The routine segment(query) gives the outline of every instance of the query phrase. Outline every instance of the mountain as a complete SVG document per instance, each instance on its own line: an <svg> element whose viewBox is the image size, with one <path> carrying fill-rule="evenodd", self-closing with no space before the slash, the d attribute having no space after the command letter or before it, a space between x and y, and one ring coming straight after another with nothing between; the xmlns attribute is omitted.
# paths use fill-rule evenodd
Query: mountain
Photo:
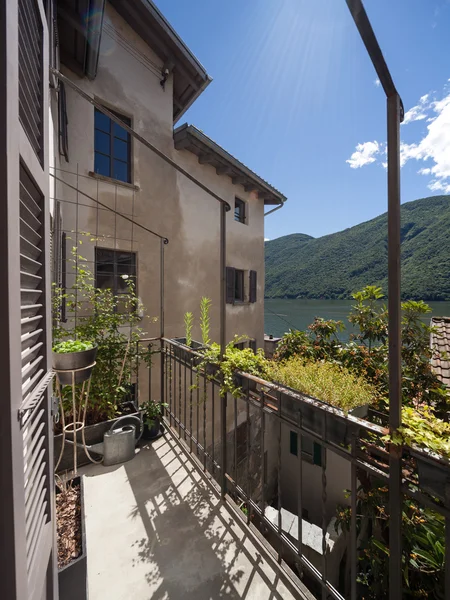
<svg viewBox="0 0 450 600"><path fill-rule="evenodd" d="M265 243L266 278L265 297L270 298L299 298L346 299L355 291L369 284L378 285L387 293L387 212L376 218L340 232L318 238L302 234L292 234ZM403 299L450 300L450 194L425 198L403 204L401 208L402 290Z"/></svg>

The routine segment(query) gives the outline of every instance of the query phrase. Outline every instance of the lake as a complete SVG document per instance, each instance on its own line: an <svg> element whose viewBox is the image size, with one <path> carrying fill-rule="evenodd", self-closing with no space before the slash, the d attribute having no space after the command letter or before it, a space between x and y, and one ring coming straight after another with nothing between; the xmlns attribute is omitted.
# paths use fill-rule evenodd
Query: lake
<svg viewBox="0 0 450 600"><path fill-rule="evenodd" d="M291 328L306 330L309 324L311 324L316 316L326 319L342 320L346 326L346 330L340 336L343 341L347 340L349 336L354 330L351 324L346 320L355 301L351 300L330 300L284 299L265 299L265 334L271 334L275 337L280 337ZM450 302L428 302L432 311L427 318L428 323L431 316L450 316Z"/></svg>

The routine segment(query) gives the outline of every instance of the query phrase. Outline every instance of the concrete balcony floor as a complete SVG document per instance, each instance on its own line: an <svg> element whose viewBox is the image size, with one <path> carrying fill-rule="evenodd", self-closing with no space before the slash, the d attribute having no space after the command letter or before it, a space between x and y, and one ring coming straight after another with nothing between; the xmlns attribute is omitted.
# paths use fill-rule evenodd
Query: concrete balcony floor
<svg viewBox="0 0 450 600"><path fill-rule="evenodd" d="M85 475L85 494L89 600L217 600L222 598L241 599L277 600L303 597L244 523L240 523L201 475L170 433L166 432L165 436L150 444L142 446L133 460L125 464L109 467L91 465L81 470Z"/></svg>

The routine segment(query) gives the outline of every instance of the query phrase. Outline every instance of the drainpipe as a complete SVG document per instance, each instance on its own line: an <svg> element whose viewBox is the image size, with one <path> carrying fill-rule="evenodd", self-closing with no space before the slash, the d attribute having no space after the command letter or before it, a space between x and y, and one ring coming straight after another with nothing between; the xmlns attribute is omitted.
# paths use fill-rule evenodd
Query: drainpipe
<svg viewBox="0 0 450 600"><path fill-rule="evenodd" d="M264 212L264 217L267 216L280 209L283 207L286 200L282 200L281 203L274 208L265 213Z"/></svg>

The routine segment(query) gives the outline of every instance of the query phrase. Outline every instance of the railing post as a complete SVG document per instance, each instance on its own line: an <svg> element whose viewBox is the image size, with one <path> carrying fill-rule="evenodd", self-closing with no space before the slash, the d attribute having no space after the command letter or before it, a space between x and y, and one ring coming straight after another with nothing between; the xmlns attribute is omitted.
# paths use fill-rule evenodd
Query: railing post
<svg viewBox="0 0 450 600"><path fill-rule="evenodd" d="M388 146L387 150L388 168L388 285L389 343L389 427L391 435L400 427L402 406L401 363L401 258L400 215L400 131L401 107L399 95L395 93L387 98L387 134ZM402 596L402 537L401 449L391 443L389 460L389 600L399 600Z"/></svg>
<svg viewBox="0 0 450 600"><path fill-rule="evenodd" d="M224 358L226 343L226 219L227 205L221 202L220 207L220 356L220 361ZM226 462L227 443L226 439L227 429L226 425L227 409L227 395L220 395L220 404L221 408L220 413L221 449L221 497L224 498L226 494ZM222 384L223 375L219 375Z"/></svg>

